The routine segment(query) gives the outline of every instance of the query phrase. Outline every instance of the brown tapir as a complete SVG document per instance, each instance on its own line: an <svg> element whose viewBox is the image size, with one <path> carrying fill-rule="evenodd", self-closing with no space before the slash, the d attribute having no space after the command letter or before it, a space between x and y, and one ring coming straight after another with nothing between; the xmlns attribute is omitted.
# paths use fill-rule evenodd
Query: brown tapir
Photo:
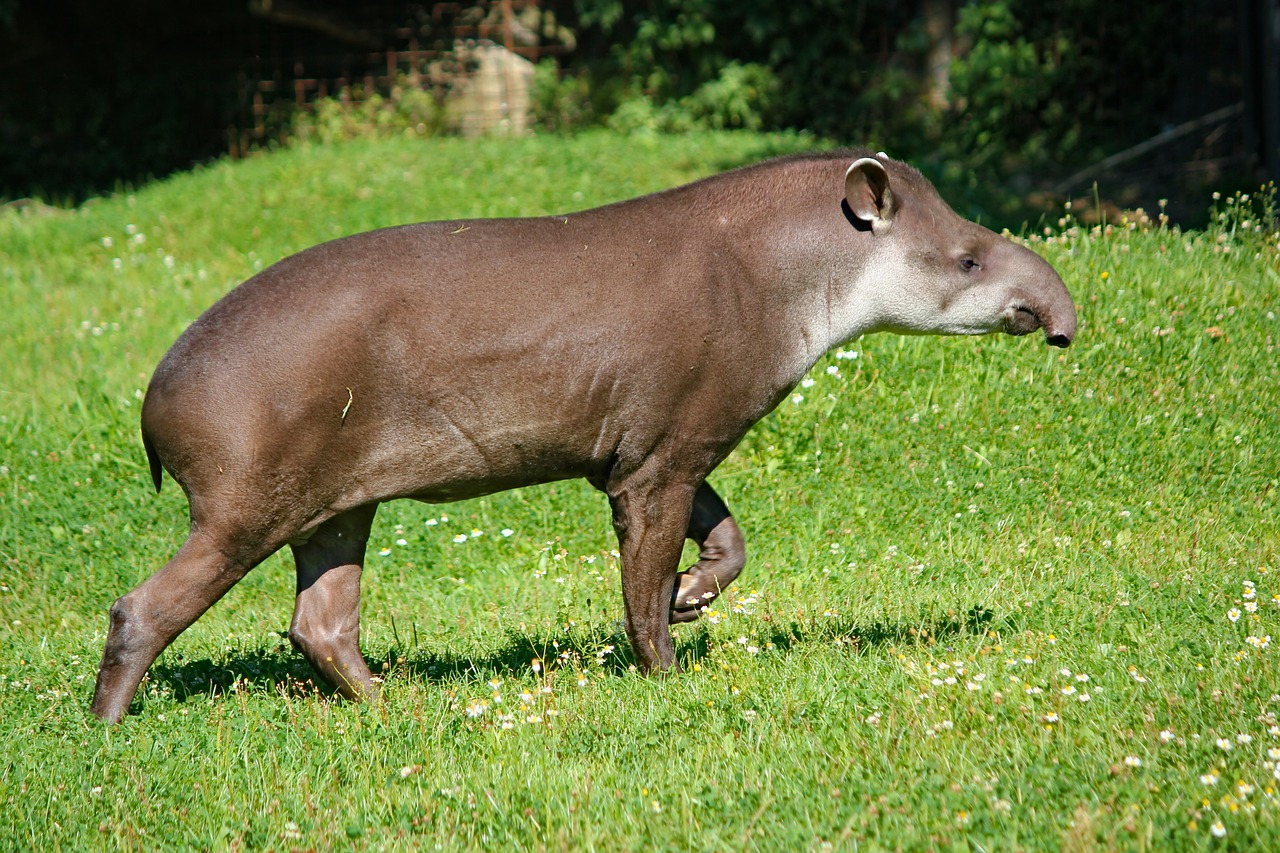
<svg viewBox="0 0 1280 853"><path fill-rule="evenodd" d="M166 646L260 561L288 543L297 561L297 597L289 637L320 674L350 699L370 695L376 687L358 646L359 583L365 546L378 503L402 497L439 502L580 476L607 494L620 547L627 634L643 670L666 670L675 664L669 623L690 620L741 571L746 557L739 528L706 479L756 421L775 407L829 347L878 330L937 334L1028 333L1043 327L1049 344L1067 346L1077 330L1074 304L1058 274L1036 254L956 215L920 173L881 154L860 151L799 156L757 164L657 194L565 216L424 223L378 230L323 244L282 260L226 295L183 333L156 369L142 407L142 434L156 488L168 469L190 502L190 534L166 567L115 602L91 711L105 720L120 721L147 669ZM701 545L701 560L681 575L676 573L685 537Z"/></svg>

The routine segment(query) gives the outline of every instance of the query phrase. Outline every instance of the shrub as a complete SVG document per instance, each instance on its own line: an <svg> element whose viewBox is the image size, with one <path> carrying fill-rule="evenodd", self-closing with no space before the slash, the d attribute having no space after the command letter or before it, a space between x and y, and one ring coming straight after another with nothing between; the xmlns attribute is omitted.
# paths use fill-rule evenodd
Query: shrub
<svg viewBox="0 0 1280 853"><path fill-rule="evenodd" d="M778 101L779 82L771 70L761 65L730 62L721 69L717 77L702 84L691 94L677 100L662 102L642 92L634 90L631 95L622 100L607 121L609 128L625 132L639 131L673 133L706 130L738 129L759 130L771 124L771 114Z"/></svg>
<svg viewBox="0 0 1280 853"><path fill-rule="evenodd" d="M759 130L771 123L771 112L776 108L780 87L777 77L768 67L755 63L742 64L731 62L722 68L716 78L703 84L690 96L681 102L695 118L711 129L738 129Z"/></svg>
<svg viewBox="0 0 1280 853"><path fill-rule="evenodd" d="M590 98L588 78L583 74L562 74L558 62L548 57L540 61L536 66L530 91L531 123L537 129L555 132L562 132L579 129L591 124L594 118L594 112Z"/></svg>
<svg viewBox="0 0 1280 853"><path fill-rule="evenodd" d="M353 86L343 90L338 96L318 99L309 110L293 110L288 124L279 134L281 142L307 141L328 142L360 138L401 134L429 136L438 132L442 125L442 106L436 95L424 89L408 77L401 76L386 95L367 91L362 86Z"/></svg>

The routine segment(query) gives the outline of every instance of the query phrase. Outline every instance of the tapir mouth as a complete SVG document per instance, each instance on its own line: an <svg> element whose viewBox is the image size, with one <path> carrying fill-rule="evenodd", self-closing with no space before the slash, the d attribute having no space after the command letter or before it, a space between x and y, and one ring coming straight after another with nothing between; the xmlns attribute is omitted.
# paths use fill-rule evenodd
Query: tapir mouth
<svg viewBox="0 0 1280 853"><path fill-rule="evenodd" d="M1017 336L1025 335L1035 331L1043 326L1041 319L1037 313L1029 307L1016 305L1006 318L1004 326L1004 330L1009 334Z"/></svg>
<svg viewBox="0 0 1280 853"><path fill-rule="evenodd" d="M1012 335L1019 336L1031 333L1041 328L1045 329L1046 341L1051 346L1064 348L1070 345L1073 336L1063 331L1054 329L1050 322L1045 322L1037 311L1029 306L1015 306L1005 323L1005 331Z"/></svg>

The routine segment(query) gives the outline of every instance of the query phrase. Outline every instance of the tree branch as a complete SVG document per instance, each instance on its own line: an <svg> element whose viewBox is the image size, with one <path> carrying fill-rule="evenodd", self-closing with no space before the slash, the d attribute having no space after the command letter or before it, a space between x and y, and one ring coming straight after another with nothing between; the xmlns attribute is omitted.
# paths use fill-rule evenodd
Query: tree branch
<svg viewBox="0 0 1280 853"><path fill-rule="evenodd" d="M382 40L337 14L310 8L296 0L249 0L249 10L252 15L281 24L313 30L339 41L364 49L375 50L383 46Z"/></svg>

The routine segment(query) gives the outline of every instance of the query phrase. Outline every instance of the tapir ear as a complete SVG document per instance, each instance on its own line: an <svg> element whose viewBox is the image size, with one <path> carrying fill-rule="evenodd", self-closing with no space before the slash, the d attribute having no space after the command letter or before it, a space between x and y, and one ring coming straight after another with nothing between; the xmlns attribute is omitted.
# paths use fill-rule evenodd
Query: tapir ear
<svg viewBox="0 0 1280 853"><path fill-rule="evenodd" d="M845 180L846 200L852 213L859 219L870 224L874 233L884 233L890 228L896 209L896 199L891 188L888 174L883 164L875 158L861 158L853 163L847 171Z"/></svg>

